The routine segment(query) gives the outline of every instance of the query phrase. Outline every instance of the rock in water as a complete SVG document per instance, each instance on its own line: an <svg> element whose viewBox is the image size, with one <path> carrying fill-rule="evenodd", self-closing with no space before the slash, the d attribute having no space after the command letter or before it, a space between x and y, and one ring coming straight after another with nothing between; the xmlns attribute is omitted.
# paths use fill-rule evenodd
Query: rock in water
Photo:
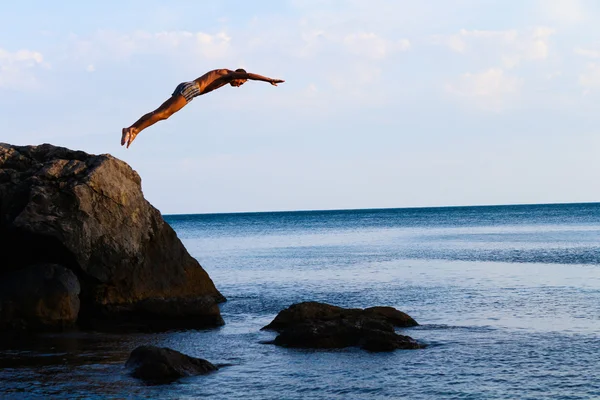
<svg viewBox="0 0 600 400"><path fill-rule="evenodd" d="M15 146L0 143L0 282L20 286L23 278L28 281L29 289L42 293L51 293L36 286L46 282L49 286L66 278L71 289L57 293L68 293L59 306L63 312L67 303L74 301L71 310L75 311L76 284L71 281L75 278L80 286L78 324L132 324L139 328L160 329L215 326L223 323L217 303L225 300L208 275L195 259L190 256L173 230L163 219L160 213L143 198L140 176L125 163L109 155L92 155L46 144L37 146ZM0 296L0 329L7 329L20 311L18 305L24 294L13 291ZM40 271L50 265L58 265L74 273L73 277L31 281L32 271ZM23 310L25 324L30 327L61 324L54 317L43 319ZM65 312L64 323L70 323L73 317L70 312ZM46 308L52 302L44 301Z"/></svg>
<svg viewBox="0 0 600 400"><path fill-rule="evenodd" d="M419 325L414 319L407 314L396 309L392 307L383 307L372 307L364 309L363 312L368 315L379 316L383 317L387 321L393 325L397 327L411 327Z"/></svg>
<svg viewBox="0 0 600 400"><path fill-rule="evenodd" d="M408 336L395 334L394 327L408 327L418 325L416 321L406 314L390 307L376 307L365 309L348 309L317 302L305 302L296 304L280 312L272 322L262 329L278 331L279 335L275 339L274 344L286 347L315 348L339 348L357 346L370 351L391 351L397 349L416 349L425 347Z"/></svg>
<svg viewBox="0 0 600 400"><path fill-rule="evenodd" d="M365 309L348 309L323 303L315 302L304 302L295 304L280 312L272 322L262 329L279 331L289 326L313 320L337 320L347 318L369 317L372 319L378 319L383 320L397 327L411 327L420 325L415 320L408 315L391 307L373 307Z"/></svg>
<svg viewBox="0 0 600 400"><path fill-rule="evenodd" d="M167 348L161 348L153 346L140 346L133 351L126 363L126 367L132 369L132 375L137 378L150 381L171 381L183 377L204 374L218 369L216 366L203 359L191 357L174 350Z"/></svg>

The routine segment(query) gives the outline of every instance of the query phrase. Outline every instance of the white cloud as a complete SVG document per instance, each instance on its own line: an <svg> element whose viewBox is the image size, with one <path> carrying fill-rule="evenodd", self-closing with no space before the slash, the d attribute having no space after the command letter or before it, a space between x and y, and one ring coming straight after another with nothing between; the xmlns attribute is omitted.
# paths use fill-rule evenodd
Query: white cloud
<svg viewBox="0 0 600 400"><path fill-rule="evenodd" d="M493 60L494 64L501 63L504 68L513 68L525 61L543 60L549 57L549 38L554 34L554 30L546 27L538 27L522 32L515 30L498 31L484 30L470 30L462 29L457 34L449 35L436 35L431 38L432 43L443 45L455 52L467 55L472 55L487 60Z"/></svg>
<svg viewBox="0 0 600 400"><path fill-rule="evenodd" d="M14 53L11 53L5 50L0 49L0 62L5 63L16 62L21 63L25 66L33 66L37 64L41 64L43 61L43 57L41 53L27 50L20 50Z"/></svg>
<svg viewBox="0 0 600 400"><path fill-rule="evenodd" d="M585 20L586 16L586 12L585 8L580 0L538 0L538 6L539 12L543 18L551 22L563 24L576 24Z"/></svg>
<svg viewBox="0 0 600 400"><path fill-rule="evenodd" d="M440 44L444 44L450 48L451 50L459 53L463 53L466 51L467 45L461 35L452 35L450 36L438 36L434 37L434 42Z"/></svg>
<svg viewBox="0 0 600 400"><path fill-rule="evenodd" d="M474 100L476 105L483 108L498 111L504 108L509 97L518 93L520 89L520 80L515 77L506 75L502 69L498 68L493 68L479 73L469 73L463 74L457 82L447 85L447 89L449 92L462 97Z"/></svg>
<svg viewBox="0 0 600 400"><path fill-rule="evenodd" d="M587 49L578 47L578 48L573 49L575 54L589 58L597 59L600 58L600 50L591 49Z"/></svg>
<svg viewBox="0 0 600 400"><path fill-rule="evenodd" d="M350 53L375 59L380 59L384 58L390 54L399 51L405 51L411 48L410 41L407 39L403 39L396 41L387 40L373 33L359 32L361 33L353 33L346 35L343 39L343 44Z"/></svg>
<svg viewBox="0 0 600 400"><path fill-rule="evenodd" d="M462 53L466 53L469 51L473 51L473 47L477 45L476 41L481 41L488 45L492 43L504 45L513 43L519 34L515 30L503 31L469 30L462 29L456 34L450 35L436 35L432 36L432 43L446 46L454 52Z"/></svg>
<svg viewBox="0 0 600 400"><path fill-rule="evenodd" d="M411 42L400 35L389 33L385 35L374 31L357 29L353 26L329 24L325 25L317 24L309 19L296 20L296 26L289 21L286 27L274 22L267 24L263 21L253 21L252 28L257 30L251 34L236 40L234 53L243 55L249 58L263 57L270 59L270 54L278 54L275 64L281 64L290 78L303 83L304 87L314 84L318 91L310 89L298 93L293 101L305 105L309 97L312 102L309 106L312 110L315 104L329 109L353 105L370 106L384 102L381 89L373 86L380 81L393 56L411 49ZM282 104L282 99L277 99L278 104Z"/></svg>
<svg viewBox="0 0 600 400"><path fill-rule="evenodd" d="M95 70L95 66L93 64L89 64L86 68L86 71L90 72L94 72Z"/></svg>
<svg viewBox="0 0 600 400"><path fill-rule="evenodd" d="M579 84L585 88L589 89L593 87L600 86L600 64L596 63L588 63L586 66L585 71L579 75Z"/></svg>
<svg viewBox="0 0 600 400"><path fill-rule="evenodd" d="M301 39L300 43L296 45L297 49L293 53L296 57L305 58L314 57L325 42L326 40L324 31L319 29L310 29L308 30L302 31L300 35Z"/></svg>
<svg viewBox="0 0 600 400"><path fill-rule="evenodd" d="M524 42L520 49L524 54L524 57L529 60L542 60L547 58L549 54L549 37L555 33L554 29L546 27L537 27L529 32L529 37L526 37Z"/></svg>
<svg viewBox="0 0 600 400"><path fill-rule="evenodd" d="M407 39L392 40L372 32L366 32L362 31L354 32L350 32L339 29L324 30L304 26L304 22L300 25L301 30L297 36L302 40L298 41L293 37L288 37L285 42L274 43L270 40L268 44L290 49L293 55L300 58L313 58L323 53L332 54L347 54L362 58L372 59L376 61L381 60L398 52L406 51L411 48L411 42ZM264 44L268 42L264 40L254 40L251 45Z"/></svg>
<svg viewBox="0 0 600 400"><path fill-rule="evenodd" d="M50 64L44 63L44 58L41 53L24 49L14 52L10 52L0 48L0 88L30 88L36 85L37 81L35 75L35 68L44 67L48 68Z"/></svg>
<svg viewBox="0 0 600 400"><path fill-rule="evenodd" d="M381 77L382 71L380 67L366 63L354 63L346 68L334 70L329 77L329 81L334 88L342 90L362 90L362 87L366 86L370 88L373 84L378 82Z"/></svg>
<svg viewBox="0 0 600 400"><path fill-rule="evenodd" d="M218 59L226 57L229 53L231 41L231 37L226 32L220 32L212 35L204 32L174 31L155 32L139 31L129 34L122 34L111 31L100 31L91 37L83 38L76 36L72 37L75 48L76 57L89 63L106 58L114 58L121 59L141 55L157 55L166 56L196 60L201 59Z"/></svg>

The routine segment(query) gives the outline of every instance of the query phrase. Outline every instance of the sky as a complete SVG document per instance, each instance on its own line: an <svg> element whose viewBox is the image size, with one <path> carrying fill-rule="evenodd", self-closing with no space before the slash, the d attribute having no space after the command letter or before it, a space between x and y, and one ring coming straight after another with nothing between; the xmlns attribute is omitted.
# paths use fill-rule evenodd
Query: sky
<svg viewBox="0 0 600 400"><path fill-rule="evenodd" d="M126 162L141 175L145 197L164 214L578 202L599 202L600 140L600 2L593 0L345 0L211 1L106 0L101 2L23 0L3 5L0 10L0 142L22 145L49 143L95 154L110 154ZM276 87L263 82L249 82L239 89L228 86L199 97L170 118L143 131L129 149L120 146L121 130L166 100L179 82L190 81L215 68L241 69L286 81Z"/></svg>

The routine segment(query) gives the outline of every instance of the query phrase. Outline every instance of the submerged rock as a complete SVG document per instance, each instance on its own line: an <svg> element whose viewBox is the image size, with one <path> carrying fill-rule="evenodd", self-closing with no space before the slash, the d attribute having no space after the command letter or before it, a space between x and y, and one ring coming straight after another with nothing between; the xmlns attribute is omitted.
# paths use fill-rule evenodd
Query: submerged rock
<svg viewBox="0 0 600 400"><path fill-rule="evenodd" d="M214 326L223 324L217 303L225 300L208 275L195 259L190 256L173 230L163 219L160 213L143 198L140 176L125 163L109 155L92 155L46 144L38 146L14 146L0 143L0 282L18 282L31 274L30 266L57 264L73 273L80 284L78 325L98 327L126 323L140 328L159 329ZM11 311L21 295L16 291L1 298L0 330L11 327L17 314ZM26 327L35 328L46 326L51 319L38 318L34 316L25 320ZM68 315L63 321L72 321L72 316ZM76 296L74 291L70 291L69 297Z"/></svg>
<svg viewBox="0 0 600 400"><path fill-rule="evenodd" d="M396 334L393 327L407 327L419 325L416 321L406 314L390 307L376 307L365 309L348 309L317 302L306 302L295 304L280 312L272 322L262 329L280 332L273 343L277 345L287 347L312 348L341 348L353 346L357 346L370 351L389 351L397 349L415 349L424 347L410 337Z"/></svg>
<svg viewBox="0 0 600 400"><path fill-rule="evenodd" d="M126 367L132 369L132 376L141 379L151 381L171 381L183 377L204 374L218 370L218 367L203 359L191 357L174 350L167 348L161 348L153 346L140 346L133 351L126 363Z"/></svg>

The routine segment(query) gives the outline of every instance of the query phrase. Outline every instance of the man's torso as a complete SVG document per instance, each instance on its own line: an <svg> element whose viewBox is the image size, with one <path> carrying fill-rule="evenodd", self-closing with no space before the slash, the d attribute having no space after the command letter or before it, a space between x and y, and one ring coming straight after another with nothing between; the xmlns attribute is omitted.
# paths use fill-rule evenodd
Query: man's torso
<svg viewBox="0 0 600 400"><path fill-rule="evenodd" d="M204 94L219 88L229 83L226 80L222 79L229 71L225 69L219 69L210 71L198 78L194 80L198 86L200 91L200 95Z"/></svg>

